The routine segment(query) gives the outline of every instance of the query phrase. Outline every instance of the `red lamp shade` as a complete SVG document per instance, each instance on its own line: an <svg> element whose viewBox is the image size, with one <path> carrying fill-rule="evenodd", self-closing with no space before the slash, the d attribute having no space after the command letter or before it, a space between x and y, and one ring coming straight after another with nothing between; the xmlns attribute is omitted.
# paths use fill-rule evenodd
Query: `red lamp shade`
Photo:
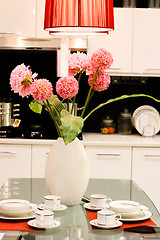
<svg viewBox="0 0 160 240"><path fill-rule="evenodd" d="M106 33L111 30L114 30L113 2L114 0L46 0L45 10L44 29L50 31L50 33L62 35L66 34L70 35L71 34L81 34L86 35L94 33Z"/></svg>

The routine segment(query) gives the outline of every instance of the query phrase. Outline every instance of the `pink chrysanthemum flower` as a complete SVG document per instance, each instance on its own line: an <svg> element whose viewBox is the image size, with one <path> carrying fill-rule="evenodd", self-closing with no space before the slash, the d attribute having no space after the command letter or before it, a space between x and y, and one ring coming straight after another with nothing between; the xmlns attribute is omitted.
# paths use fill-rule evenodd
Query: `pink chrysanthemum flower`
<svg viewBox="0 0 160 240"><path fill-rule="evenodd" d="M31 86L31 94L35 100L42 101L46 100L50 98L53 92L53 87L51 83L46 79L39 79L35 81L34 81Z"/></svg>
<svg viewBox="0 0 160 240"><path fill-rule="evenodd" d="M31 87L32 82L33 80L37 75L35 72L32 76L32 72L30 68L29 70L29 66L26 67L24 64L20 64L22 65L18 65L16 68L15 67L11 73L10 78L11 91L12 89L14 92L15 93L19 93L20 96L24 97L28 95L30 95Z"/></svg>
<svg viewBox="0 0 160 240"><path fill-rule="evenodd" d="M68 62L68 69L69 75L75 75L79 72L82 71L86 71L90 62L91 56L84 54L86 53L81 53L80 52L76 53L70 54Z"/></svg>
<svg viewBox="0 0 160 240"><path fill-rule="evenodd" d="M99 71L93 85L93 90L98 91L98 92L106 90L109 86L110 82L110 78L109 74L105 71ZM91 86L95 73L91 73L89 76L88 81L89 86Z"/></svg>
<svg viewBox="0 0 160 240"><path fill-rule="evenodd" d="M56 84L56 90L58 95L63 98L66 99L72 98L78 93L79 87L78 81L72 76L67 76L69 77L63 77L58 80Z"/></svg>
<svg viewBox="0 0 160 240"><path fill-rule="evenodd" d="M90 69L90 71L95 70L93 71L98 70L104 70L109 69L113 62L113 58L110 52L105 49L101 48L100 48L96 50L93 54L91 58L91 63L89 71Z"/></svg>

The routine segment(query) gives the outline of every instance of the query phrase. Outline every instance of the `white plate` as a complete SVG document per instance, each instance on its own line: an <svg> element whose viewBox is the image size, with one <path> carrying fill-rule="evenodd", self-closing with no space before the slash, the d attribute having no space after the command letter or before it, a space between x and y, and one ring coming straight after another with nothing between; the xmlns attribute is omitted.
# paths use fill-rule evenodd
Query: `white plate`
<svg viewBox="0 0 160 240"><path fill-rule="evenodd" d="M154 112L158 115L159 115L159 112L153 107L149 105L143 105L139 107L134 111L134 112L132 116L132 119L136 118L135 117L140 111L145 110L150 110Z"/></svg>
<svg viewBox="0 0 160 240"><path fill-rule="evenodd" d="M18 217L11 217L3 215L0 213L0 219L9 220L15 220L13 221L21 220L25 220L35 218L35 215L36 214L32 213L26 216Z"/></svg>
<svg viewBox="0 0 160 240"><path fill-rule="evenodd" d="M0 212L0 219L9 220L24 220L31 219L35 217L34 211L37 209L37 205L33 203L28 202L30 201L19 199L8 199L4 200L1 200L0 203L0 207L2 204L11 203L24 203L31 207L33 209L27 213L23 216L18 216L14 215L14 214L13 212L13 216L9 214L10 215L5 214L5 212Z"/></svg>
<svg viewBox="0 0 160 240"><path fill-rule="evenodd" d="M149 211L144 211L144 215L142 216L138 216L134 218L123 218L123 216L121 220L122 222L125 221L141 221L145 220L150 219L150 218L152 215L153 214Z"/></svg>
<svg viewBox="0 0 160 240"><path fill-rule="evenodd" d="M86 209L90 210L95 211L101 210L103 208L101 207L94 207L89 204L91 203L86 203L83 205ZM109 206L107 203L104 207L104 208L108 208Z"/></svg>
<svg viewBox="0 0 160 240"><path fill-rule="evenodd" d="M126 200L117 200L115 201L111 201L109 204L109 205L111 209L112 210L119 213L120 212L126 213L130 213L137 210L140 206L140 203L134 201Z"/></svg>
<svg viewBox="0 0 160 240"><path fill-rule="evenodd" d="M141 129L140 122L139 124L140 120L141 114L145 114L146 115L147 113L148 117L148 122L150 122L150 125L154 127L155 127L155 135L160 129L160 117L159 112L153 107L148 105L145 105L141 106L135 110L132 116L132 122L134 126L141 135L144 132Z"/></svg>
<svg viewBox="0 0 160 240"><path fill-rule="evenodd" d="M67 209L67 206L62 204L58 207L60 208L52 209L49 210L55 212L66 210L64 209ZM38 206L39 209L44 210L44 204L41 204L39 205Z"/></svg>
<svg viewBox="0 0 160 240"><path fill-rule="evenodd" d="M144 216L144 212L149 211L148 207L144 206L145 205L140 205L140 210L135 212L128 213L120 212L115 212L121 215L123 219L124 218L135 218Z"/></svg>
<svg viewBox="0 0 160 240"><path fill-rule="evenodd" d="M147 127L147 125L149 126L151 126L155 128L155 131L153 135L158 133L160 129L160 116L155 113L155 112L148 110L144 111L143 111L139 113L135 116L134 125L137 130L140 134L143 134L143 131L141 122L143 115L144 115L147 120L146 119L146 124L147 124L146 127Z"/></svg>
<svg viewBox="0 0 160 240"><path fill-rule="evenodd" d="M27 222L29 226L36 228L43 229L50 229L55 228L60 226L61 224L59 221L55 220L54 220L52 225L41 227L37 226L36 221L34 218L33 220L31 220Z"/></svg>
<svg viewBox="0 0 160 240"><path fill-rule="evenodd" d="M97 219L93 219L95 220L91 220L90 223L92 226L99 228L105 229L109 229L116 228L122 225L123 223L121 221L117 220L116 219L115 224L111 225L102 225L97 223Z"/></svg>

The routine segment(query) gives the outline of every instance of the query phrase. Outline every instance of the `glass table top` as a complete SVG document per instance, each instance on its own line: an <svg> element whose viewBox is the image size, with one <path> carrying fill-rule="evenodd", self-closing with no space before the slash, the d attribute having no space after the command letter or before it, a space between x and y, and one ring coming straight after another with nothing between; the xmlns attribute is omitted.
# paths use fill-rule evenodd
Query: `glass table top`
<svg viewBox="0 0 160 240"><path fill-rule="evenodd" d="M80 204L72 206L68 206L66 210L59 212L54 213L55 220L61 221L61 225L58 228L48 229L45 231L19 232L0 231L1 232L5 232L3 239L11 240L18 239L20 235L22 237L26 240L81 240L107 240L115 240L119 239L122 240L155 239L160 239L160 232L159 228L155 227L157 233L153 234L147 234L133 233L125 231L121 229L103 230L100 229L92 230L90 223L89 223L85 208L83 206L83 202ZM154 204L144 192L143 190L136 185L133 181L129 180L107 179L90 179L88 187L85 196L88 197L94 193L99 193L107 195L107 197L113 200L130 200L139 202L143 205L147 206L152 213L151 219L160 227L160 215ZM0 200L5 199L12 198L29 200L32 203L39 204L43 203L44 196L48 194L45 183L45 180L42 178L12 178L7 181L0 189Z"/></svg>

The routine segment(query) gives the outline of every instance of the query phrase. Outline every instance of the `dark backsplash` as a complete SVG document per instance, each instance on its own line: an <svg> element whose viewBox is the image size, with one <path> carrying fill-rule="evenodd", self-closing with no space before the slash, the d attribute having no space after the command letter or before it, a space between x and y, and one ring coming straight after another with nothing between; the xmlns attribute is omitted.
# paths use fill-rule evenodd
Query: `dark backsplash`
<svg viewBox="0 0 160 240"><path fill-rule="evenodd" d="M38 78L45 78L51 81L53 85L55 95L55 84L57 80L56 74L57 64L57 56L56 51L32 50L0 50L1 68L1 82L0 95L1 101L6 100L10 100L15 103L20 103L21 107L21 123L19 129L20 135L28 132L31 126L40 125L43 130L45 138L57 138L57 134L52 120L48 113L48 112L43 111L41 115L32 112L28 106L32 98L23 98L18 95L13 93L10 88L9 81L11 71L18 65L22 63L31 67L33 73L38 72ZM103 92L95 92L86 112L87 113L99 104L105 102L109 99L124 95L128 95L138 93L148 94L160 99L158 90L160 85L160 78L156 77L111 77L111 83L108 89ZM132 114L136 108L142 105L150 105L156 108L160 113L160 104L148 98L140 98L135 98L123 100L107 105L97 111L86 120L83 130L85 132L100 132L100 123L102 119L109 115L117 122L117 118L121 111L123 111L126 107ZM77 97L78 107L82 107L84 104L85 98L88 92L87 76L83 74L79 93ZM135 128L132 133L136 133Z"/></svg>

